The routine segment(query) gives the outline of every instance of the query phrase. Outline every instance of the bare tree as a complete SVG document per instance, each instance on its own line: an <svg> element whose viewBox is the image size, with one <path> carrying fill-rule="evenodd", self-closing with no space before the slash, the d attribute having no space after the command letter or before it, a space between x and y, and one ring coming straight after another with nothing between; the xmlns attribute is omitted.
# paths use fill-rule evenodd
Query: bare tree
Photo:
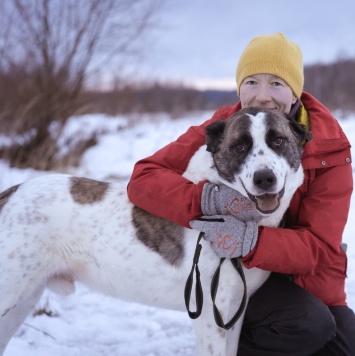
<svg viewBox="0 0 355 356"><path fill-rule="evenodd" d="M54 144L65 121L79 109L79 98L84 86L88 79L92 80L99 73L105 70L106 74L113 68L120 68L142 53L147 35L152 28L154 18L163 0L1 0L0 9L0 79L3 84L0 90L0 130L10 135L23 136L22 144L14 145L6 151L7 157L15 165L24 166L37 164L37 168L48 169L52 167L56 149ZM52 130L55 121L56 131Z"/></svg>

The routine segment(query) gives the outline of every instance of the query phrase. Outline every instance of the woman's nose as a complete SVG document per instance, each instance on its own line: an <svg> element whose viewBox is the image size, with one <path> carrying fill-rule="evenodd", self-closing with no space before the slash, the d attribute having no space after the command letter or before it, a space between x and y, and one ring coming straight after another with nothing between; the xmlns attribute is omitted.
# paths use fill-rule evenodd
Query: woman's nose
<svg viewBox="0 0 355 356"><path fill-rule="evenodd" d="M257 89L257 92L255 97L256 99L259 103L263 103L271 101L271 95L268 86L264 85L259 85Z"/></svg>

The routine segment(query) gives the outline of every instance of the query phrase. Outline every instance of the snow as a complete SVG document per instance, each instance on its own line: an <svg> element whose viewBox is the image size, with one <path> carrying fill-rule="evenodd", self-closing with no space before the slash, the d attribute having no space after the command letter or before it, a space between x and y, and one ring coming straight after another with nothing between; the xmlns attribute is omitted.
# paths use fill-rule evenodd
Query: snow
<svg viewBox="0 0 355 356"><path fill-rule="evenodd" d="M191 356L196 354L194 332L191 321L186 313L155 308L122 301L93 292L81 285L76 285L76 293L64 298L49 291L45 292L35 310L50 312L51 316L45 314L29 316L9 344L3 356L75 356L79 355L94 356L104 355L147 356ZM191 125L197 125L211 117L212 112L197 112L178 119L171 119L167 114L147 115L140 117L109 117L101 115L88 115L80 117L73 117L68 123L61 139L62 153L66 153L67 146L80 137L89 137L95 132L99 133L97 145L87 150L82 159L80 167L70 169L69 173L101 180L118 180L126 184L132 171L134 163L139 159L149 155L175 139ZM350 219L354 215L355 203L351 205L350 217L344 233L344 240L348 245L348 277L346 286L349 305L355 309L355 220ZM0 190L47 173L28 169L21 170L9 167L4 161L0 160ZM339 121L350 141L355 143L355 116L348 116L346 120ZM6 144L5 139L0 136L0 144Z"/></svg>

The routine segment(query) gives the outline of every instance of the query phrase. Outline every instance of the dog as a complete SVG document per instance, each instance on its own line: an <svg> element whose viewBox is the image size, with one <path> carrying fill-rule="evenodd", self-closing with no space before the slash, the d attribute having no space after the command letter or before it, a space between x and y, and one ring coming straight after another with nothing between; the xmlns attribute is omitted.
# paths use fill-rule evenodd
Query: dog
<svg viewBox="0 0 355 356"><path fill-rule="evenodd" d="M75 291L75 282L80 282L97 291L119 298L162 308L185 310L184 295L184 286L192 264L199 232L179 226L171 222L152 215L132 205L127 197L126 188L120 184L104 182L61 174L52 174L30 180L22 184L10 188L0 195L0 356L4 352L6 345L39 299L46 287L65 296ZM253 202L263 218L258 225L278 227L294 193L303 181L303 171L301 163L302 142L305 138L305 131L303 127L283 114L263 109L251 108L241 110L227 120L219 120L206 127L206 145L202 146L191 159L184 176L195 183L204 179L217 184L225 184L237 190ZM228 331L217 326L213 317L213 307L210 295L212 278L220 261L208 243L201 239L202 248L199 261L204 298L201 316L194 321L197 338L198 355L236 355L243 317ZM223 318L230 319L237 309L244 293L241 283L230 261L226 259L220 279L217 300ZM267 279L270 272L255 268L244 269L249 298ZM192 294L191 306L197 302Z"/></svg>

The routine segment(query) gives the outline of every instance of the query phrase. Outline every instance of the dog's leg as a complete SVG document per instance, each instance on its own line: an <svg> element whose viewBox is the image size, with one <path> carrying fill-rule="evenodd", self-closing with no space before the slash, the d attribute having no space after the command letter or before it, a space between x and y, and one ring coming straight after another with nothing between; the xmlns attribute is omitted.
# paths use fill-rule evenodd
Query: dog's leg
<svg viewBox="0 0 355 356"><path fill-rule="evenodd" d="M209 282L204 281L204 302L201 316L195 322L198 350L198 355L205 356L205 355L218 356L235 356L237 352L239 338L243 319L243 314L236 324L228 330L226 330L218 326L214 318L212 297L211 299L210 278ZM225 324L231 320L237 311L243 298L244 290L243 284L237 272L232 265L227 259L222 265L221 270L216 298L216 304Z"/></svg>
<svg viewBox="0 0 355 356"><path fill-rule="evenodd" d="M26 318L30 312L38 302L44 290L44 286L38 288L31 295L15 303L15 302L5 307L4 301L0 301L0 356L2 356L5 349L9 341Z"/></svg>
<svg viewBox="0 0 355 356"><path fill-rule="evenodd" d="M219 327L216 323L213 312L213 304L211 296L210 284L211 278L209 282L205 280L203 283L204 289L204 301L202 313L199 319L195 321L198 349L198 354L202 356L206 355L219 356L235 356L237 353L239 339L244 317L244 312L234 326L228 330ZM237 272L228 259L223 264L221 270L216 298L216 304L225 324L231 320L240 307L244 292L244 287L241 279ZM265 281L269 275L269 272L258 269L247 269L243 268L247 284L247 297L246 304L249 298Z"/></svg>
<svg viewBox="0 0 355 356"><path fill-rule="evenodd" d="M198 356L236 356L243 317L229 330L226 330L217 326L213 316L213 312L210 307L206 311L206 305L203 306L207 313L203 313L200 318L195 321L195 328L197 340Z"/></svg>

